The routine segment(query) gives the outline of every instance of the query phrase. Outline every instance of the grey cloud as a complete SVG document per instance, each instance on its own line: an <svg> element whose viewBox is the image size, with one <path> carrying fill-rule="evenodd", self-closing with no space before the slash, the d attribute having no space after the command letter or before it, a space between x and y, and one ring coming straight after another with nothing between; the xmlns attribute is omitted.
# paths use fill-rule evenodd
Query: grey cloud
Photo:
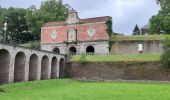
<svg viewBox="0 0 170 100"><path fill-rule="evenodd" d="M64 3L68 3L70 5L76 10L78 11L80 19L81 18L85 18L101 16L112 16L113 18L113 29L116 33L117 32L128 34L131 34L135 24L137 24L140 26L142 26L148 23L149 18L153 15L156 14L159 9L158 4L157 6L155 0L64 0ZM42 0L0 0L0 5L3 7L7 7L11 6L18 7L28 7L33 4L39 6Z"/></svg>

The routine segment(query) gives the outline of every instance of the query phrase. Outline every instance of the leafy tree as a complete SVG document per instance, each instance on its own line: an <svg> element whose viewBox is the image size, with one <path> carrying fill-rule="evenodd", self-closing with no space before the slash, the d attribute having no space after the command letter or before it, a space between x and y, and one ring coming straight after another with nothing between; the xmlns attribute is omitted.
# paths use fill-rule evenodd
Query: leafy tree
<svg viewBox="0 0 170 100"><path fill-rule="evenodd" d="M133 31L133 35L140 35L140 30L137 24L136 25Z"/></svg>
<svg viewBox="0 0 170 100"><path fill-rule="evenodd" d="M31 33L38 39L40 38L41 28L43 24L47 22L59 21L63 21L67 18L68 14L67 16L68 9L66 5L64 5L62 0L49 0L42 2L40 8L41 9L36 9L36 7L35 6L31 6L28 10L27 14L26 15L27 21L30 28Z"/></svg>
<svg viewBox="0 0 170 100"><path fill-rule="evenodd" d="M157 15L153 16L150 20L150 26L149 30L150 34L160 34L161 30L162 31L166 34L170 34L170 11L169 13L170 9L170 0L156 0L159 5L160 3L161 9L158 13Z"/></svg>
<svg viewBox="0 0 170 100"><path fill-rule="evenodd" d="M13 42L20 42L15 40L28 41L32 40L32 36L30 34L28 30L29 30L28 25L27 25L25 16L27 11L26 10L26 9L17 8L13 8L11 7L7 9L5 8L1 8L0 11L0 17L1 15L0 20L1 26L0 30L1 34L2 35L4 36L5 34L3 33L5 33L3 29L3 24L5 20L5 17L9 18L7 20L8 25L7 28L8 26L7 31L7 35L8 39L13 40Z"/></svg>

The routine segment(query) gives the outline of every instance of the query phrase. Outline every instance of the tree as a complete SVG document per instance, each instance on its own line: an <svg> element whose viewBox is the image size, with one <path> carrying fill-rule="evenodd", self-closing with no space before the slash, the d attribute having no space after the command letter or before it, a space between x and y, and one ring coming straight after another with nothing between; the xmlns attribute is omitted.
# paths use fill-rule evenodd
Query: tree
<svg viewBox="0 0 170 100"><path fill-rule="evenodd" d="M137 24L136 25L133 31L133 35L140 35L140 30Z"/></svg>
<svg viewBox="0 0 170 100"><path fill-rule="evenodd" d="M170 11L169 13L170 9L170 0L156 0L157 2L161 7L161 9L158 13L158 14L153 16L150 20L150 26L149 30L150 34L160 34L161 30L162 31L166 34L170 34Z"/></svg>
<svg viewBox="0 0 170 100"><path fill-rule="evenodd" d="M25 42L32 40L32 38L28 30L29 30L28 25L27 25L25 16L27 11L26 10L26 9L17 8L13 8L11 7L7 9L5 8L1 8L0 11L0 17L1 15L0 19L1 25L0 31L3 36L4 36L3 24L5 20L5 17L7 17L8 28L7 29L7 33L6 33L9 40L13 40L15 42L20 42L15 40L27 41Z"/></svg>
<svg viewBox="0 0 170 100"><path fill-rule="evenodd" d="M163 42L163 46L164 52L161 56L161 61L164 67L170 68L170 37L167 37L165 41Z"/></svg>
<svg viewBox="0 0 170 100"><path fill-rule="evenodd" d="M162 21L161 17L158 16L160 15L154 15L156 16L152 16L151 20L150 18L150 22L149 33L152 34L160 34L160 31L165 29L162 27L164 26Z"/></svg>
<svg viewBox="0 0 170 100"><path fill-rule="evenodd" d="M40 6L40 9L36 9L35 6L31 6L28 10L27 14L26 15L27 21L30 28L30 32L38 39L40 39L41 28L44 23L48 22L59 21L63 21L68 17L67 12L68 14L68 9L66 5L64 5L62 0L48 0L43 2L42 2Z"/></svg>

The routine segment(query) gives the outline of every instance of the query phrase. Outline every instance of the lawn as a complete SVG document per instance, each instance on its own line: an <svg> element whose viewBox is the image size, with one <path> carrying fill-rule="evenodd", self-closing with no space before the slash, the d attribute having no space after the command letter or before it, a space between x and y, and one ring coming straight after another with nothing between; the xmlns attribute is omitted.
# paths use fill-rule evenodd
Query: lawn
<svg viewBox="0 0 170 100"><path fill-rule="evenodd" d="M57 80L37 81L25 83L21 83L2 85L0 87L2 89L5 91L0 93L0 100L170 100L170 84L163 84L153 83L155 84L147 83L130 83L110 82L82 82L70 79L65 79L61 80Z"/></svg>
<svg viewBox="0 0 170 100"><path fill-rule="evenodd" d="M144 54L140 55L76 55L71 57L71 61L159 61L160 57L160 55L158 54Z"/></svg>

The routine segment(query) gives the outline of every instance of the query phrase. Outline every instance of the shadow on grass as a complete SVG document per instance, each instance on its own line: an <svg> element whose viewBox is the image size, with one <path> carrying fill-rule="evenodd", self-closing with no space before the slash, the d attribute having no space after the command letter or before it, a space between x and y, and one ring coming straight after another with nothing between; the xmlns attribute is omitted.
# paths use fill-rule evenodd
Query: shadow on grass
<svg viewBox="0 0 170 100"><path fill-rule="evenodd" d="M2 88L0 88L0 93L5 93L6 91Z"/></svg>

